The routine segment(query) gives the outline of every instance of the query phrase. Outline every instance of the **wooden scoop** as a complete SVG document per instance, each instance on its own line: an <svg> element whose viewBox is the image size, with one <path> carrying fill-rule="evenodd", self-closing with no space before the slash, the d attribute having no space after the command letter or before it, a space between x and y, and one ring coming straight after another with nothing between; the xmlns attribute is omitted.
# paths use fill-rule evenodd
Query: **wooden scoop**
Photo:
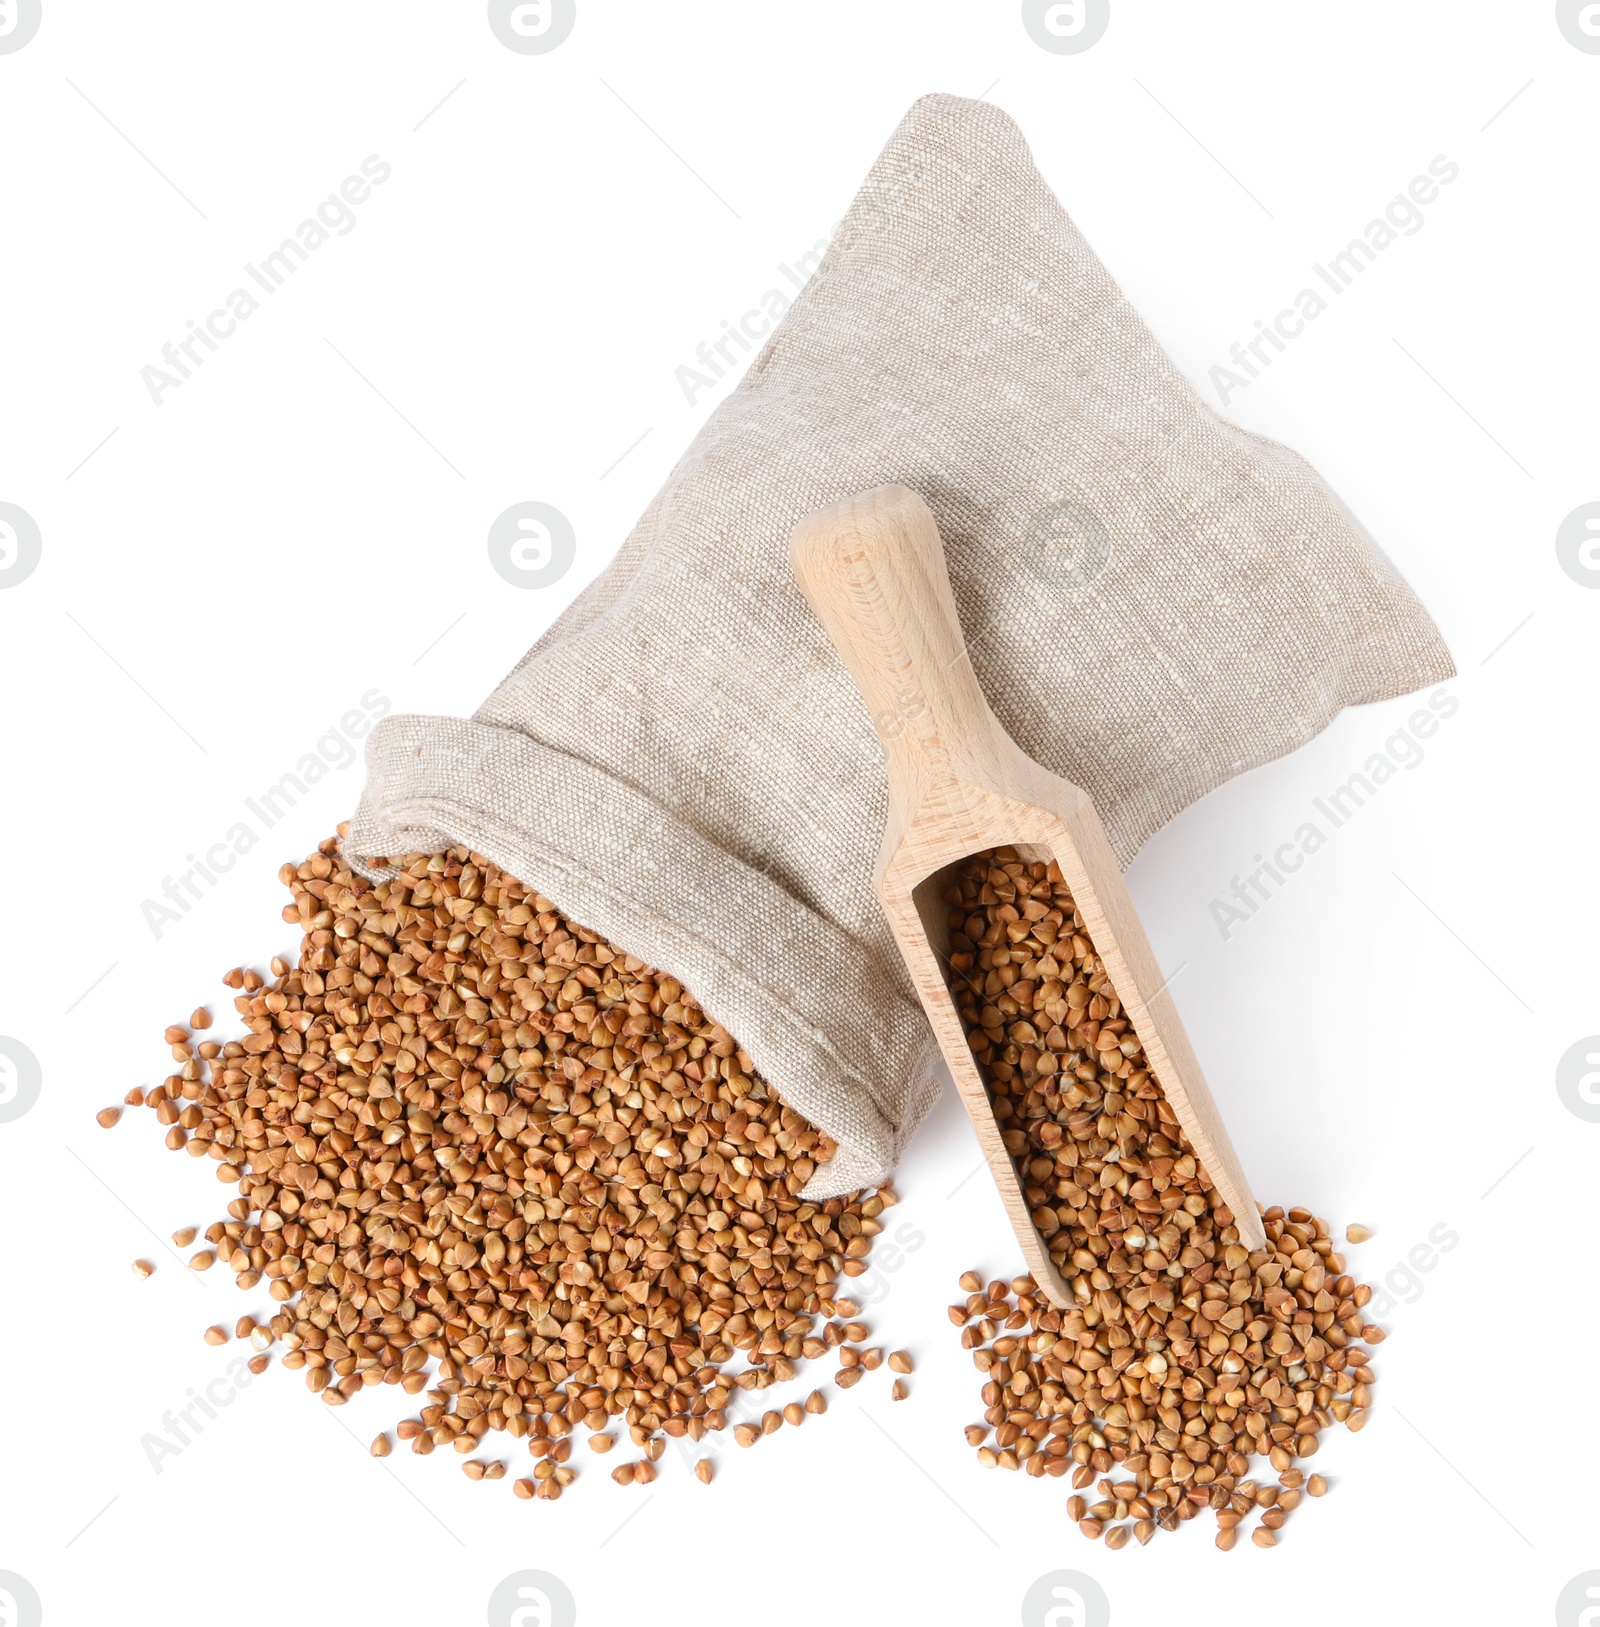
<svg viewBox="0 0 1600 1627"><path fill-rule="evenodd" d="M795 529L790 547L793 572L866 701L885 752L891 798L875 880L876 891L1001 1193L1030 1272L1050 1299L1063 1308L1075 1302L1035 1227L946 982L948 907L941 898L962 861L983 850L1010 845L1029 863L1055 860L1161 1089L1250 1249L1265 1244L1260 1216L1089 796L1080 788L1047 772L1018 748L989 709L967 658L935 520L921 498L903 487L883 486L810 516Z"/></svg>

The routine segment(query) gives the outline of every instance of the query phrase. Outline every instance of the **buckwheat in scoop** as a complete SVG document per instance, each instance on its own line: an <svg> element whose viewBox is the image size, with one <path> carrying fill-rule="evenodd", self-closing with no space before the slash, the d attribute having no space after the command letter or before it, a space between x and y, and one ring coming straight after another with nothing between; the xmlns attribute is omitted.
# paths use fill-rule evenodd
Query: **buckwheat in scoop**
<svg viewBox="0 0 1600 1627"><path fill-rule="evenodd" d="M1015 850L1001 847L967 861L943 898L950 912L950 986L1039 1231L1074 1293L1075 1308L1056 1311L1027 1277L984 1284L974 1272L961 1278L967 1297L948 1311L985 1380L983 1423L965 1431L982 1464L1072 1480L1068 1512L1084 1534L1117 1549L1212 1509L1220 1548L1234 1547L1241 1521L1260 1510L1252 1541L1268 1548L1306 1489L1301 1464L1333 1422L1358 1431L1366 1422L1372 1378L1367 1347L1385 1336L1360 1314L1372 1292L1349 1276L1326 1223L1302 1208L1264 1210L1268 1249L1247 1252L1151 1074L1055 863L1026 863ZM1256 1457L1266 1456L1276 1482L1249 1478Z"/></svg>

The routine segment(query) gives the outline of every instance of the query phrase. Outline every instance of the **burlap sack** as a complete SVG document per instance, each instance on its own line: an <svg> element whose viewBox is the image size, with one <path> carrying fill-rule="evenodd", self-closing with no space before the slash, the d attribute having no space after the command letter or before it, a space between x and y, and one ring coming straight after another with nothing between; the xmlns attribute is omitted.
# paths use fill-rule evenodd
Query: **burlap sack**
<svg viewBox="0 0 1600 1627"><path fill-rule="evenodd" d="M870 888L886 797L882 755L862 701L788 573L788 534L807 511L888 481L919 491L937 515L974 667L997 714L1028 754L1089 790L1124 864L1154 830L1213 787L1302 745L1347 705L1382 700L1450 677L1453 664L1434 626L1406 585L1301 457L1218 419L1171 363L1041 180L1014 122L993 106L940 95L916 103L873 168L820 267L737 387L696 438L610 567L538 642L471 720L395 715L371 736L368 785L345 849L363 859L465 843L537 888L572 917L682 981L740 1042L783 1097L841 1143L809 1189L820 1198L884 1176L934 1097L936 1053Z"/></svg>

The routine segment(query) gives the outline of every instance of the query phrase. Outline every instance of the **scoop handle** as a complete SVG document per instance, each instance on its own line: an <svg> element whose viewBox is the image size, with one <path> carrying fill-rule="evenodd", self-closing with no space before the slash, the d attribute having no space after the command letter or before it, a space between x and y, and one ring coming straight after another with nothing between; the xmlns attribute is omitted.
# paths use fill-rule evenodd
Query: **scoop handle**
<svg viewBox="0 0 1600 1627"><path fill-rule="evenodd" d="M885 751L891 794L906 797L943 780L977 778L996 754L1015 750L992 714L968 660L935 518L919 495L899 485L884 485L808 516L792 534L791 562L794 575L859 689Z"/></svg>

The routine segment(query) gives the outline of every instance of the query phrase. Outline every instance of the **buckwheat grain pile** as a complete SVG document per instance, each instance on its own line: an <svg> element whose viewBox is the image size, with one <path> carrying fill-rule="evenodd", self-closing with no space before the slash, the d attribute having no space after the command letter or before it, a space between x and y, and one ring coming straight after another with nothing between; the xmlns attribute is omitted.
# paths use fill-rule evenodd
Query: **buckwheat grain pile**
<svg viewBox="0 0 1600 1627"><path fill-rule="evenodd" d="M984 1423L965 1432L981 1463L1042 1475L1068 1475L1079 1493L1098 1481L1096 1501L1073 1495L1067 1509L1084 1534L1118 1548L1213 1509L1219 1548L1233 1548L1243 1519L1261 1510L1251 1541L1266 1548L1306 1491L1319 1496L1326 1483L1298 1468L1333 1422L1364 1426L1372 1380L1368 1349L1384 1332L1361 1317L1372 1291L1349 1276L1326 1223L1302 1208L1264 1210L1268 1249L1249 1252L1156 1083L1057 868L1000 848L966 861L949 891L949 983L1034 1220L1077 1303L1068 1312L1053 1309L1029 1277L987 1284L971 1272L961 1279L970 1296L949 1311L983 1375ZM1248 1478L1256 1455L1265 1455L1279 1479L1268 1485Z"/></svg>
<svg viewBox="0 0 1600 1627"><path fill-rule="evenodd" d="M812 1204L798 1195L833 1144L766 1089L747 1056L677 983L564 918L549 901L465 850L399 859L396 879L374 885L348 869L332 839L280 875L294 897L283 916L304 933L297 965L274 960L271 980L238 968L226 977L247 1032L236 1041L206 1038L207 1011L166 1031L178 1071L142 1099L170 1127L167 1145L216 1161L218 1178L239 1191L191 1264L225 1262L245 1290L265 1282L282 1309L252 1335L258 1349L282 1340L284 1358L330 1406L384 1382L430 1402L397 1429L414 1451L480 1452L492 1430L527 1439L536 1464L517 1494L555 1499L572 1479L572 1435L581 1425L596 1452L610 1449L621 1426L642 1455L613 1471L621 1482L648 1482L667 1436L721 1429L733 1387L762 1390L843 1341L838 1322L813 1335L817 1319L857 1311L835 1295L838 1275L860 1275L889 1190ZM499 1479L505 1466L477 1459L462 1466L472 1478ZM794 1419L825 1409L819 1393Z"/></svg>

